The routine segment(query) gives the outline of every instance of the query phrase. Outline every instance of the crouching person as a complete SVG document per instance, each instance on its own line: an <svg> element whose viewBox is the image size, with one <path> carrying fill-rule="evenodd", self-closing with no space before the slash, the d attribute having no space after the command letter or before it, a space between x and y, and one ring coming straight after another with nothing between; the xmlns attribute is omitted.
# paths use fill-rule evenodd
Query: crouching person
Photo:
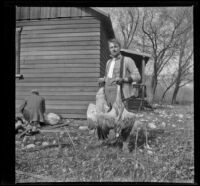
<svg viewBox="0 0 200 186"><path fill-rule="evenodd" d="M45 99L41 96L40 96L38 91L36 90L32 90L31 93L31 95L25 99L23 104L19 107L19 112L22 114L26 121L28 121L31 125L36 127L40 127L40 124L44 123L45 121L44 115L45 111Z"/></svg>

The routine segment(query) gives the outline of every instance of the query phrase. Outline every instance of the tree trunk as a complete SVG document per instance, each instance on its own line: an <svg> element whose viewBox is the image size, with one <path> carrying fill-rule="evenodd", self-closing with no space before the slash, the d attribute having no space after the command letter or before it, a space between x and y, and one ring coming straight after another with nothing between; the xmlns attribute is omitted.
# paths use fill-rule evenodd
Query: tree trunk
<svg viewBox="0 0 200 186"><path fill-rule="evenodd" d="M153 94L152 87L150 85L149 90L147 95L147 99L149 103L152 103L153 101Z"/></svg>
<svg viewBox="0 0 200 186"><path fill-rule="evenodd" d="M155 96L157 85L157 76L154 76L152 84L153 96Z"/></svg>
<svg viewBox="0 0 200 186"><path fill-rule="evenodd" d="M171 87L168 87L164 92L161 99L161 101L162 103L164 99L166 94Z"/></svg>
<svg viewBox="0 0 200 186"><path fill-rule="evenodd" d="M151 84L152 94L152 101L154 101L156 91L157 83L157 75L155 72L152 78Z"/></svg>
<svg viewBox="0 0 200 186"><path fill-rule="evenodd" d="M164 99L166 95L166 94L169 90L174 84L173 82L171 85L167 87L162 96L161 101L162 103Z"/></svg>
<svg viewBox="0 0 200 186"><path fill-rule="evenodd" d="M180 82L180 80L178 80L175 86L175 87L172 98L171 104L176 104L176 100L179 90L180 86L179 88Z"/></svg>
<svg viewBox="0 0 200 186"><path fill-rule="evenodd" d="M157 77L155 74L152 76L150 88L149 90L150 90L148 94L148 100L151 104L154 100L155 92L156 92L157 82Z"/></svg>

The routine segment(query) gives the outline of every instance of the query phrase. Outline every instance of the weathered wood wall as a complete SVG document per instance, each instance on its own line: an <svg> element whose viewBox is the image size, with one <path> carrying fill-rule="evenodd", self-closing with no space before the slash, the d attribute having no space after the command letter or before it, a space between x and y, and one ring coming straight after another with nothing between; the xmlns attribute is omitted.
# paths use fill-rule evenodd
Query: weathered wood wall
<svg viewBox="0 0 200 186"><path fill-rule="evenodd" d="M37 88L42 96L46 99L47 112L52 112L61 114L65 117L76 118L85 118L88 102L95 102L95 95L98 88L97 80L100 75L100 21L93 17L86 17L74 18L66 18L50 20L22 21L17 22L17 27L23 27L21 35L20 73L24 76L23 80L16 79L16 104L17 108L21 104L23 99L30 94L30 89ZM36 15L32 13L31 16Z"/></svg>
<svg viewBox="0 0 200 186"><path fill-rule="evenodd" d="M107 37L112 37L113 33L112 29L105 20L105 16L102 17L97 13L89 8L61 7L16 7L16 28L22 28L20 46L20 74L23 74L24 78L23 80L16 79L16 109L21 104L24 98L30 94L30 90L35 88L39 90L40 94L46 99L47 112L52 112L61 114L63 117L76 118L86 118L86 113L89 102L95 102L95 96L98 89L97 79L104 74L106 62L109 56L107 46Z"/></svg>
<svg viewBox="0 0 200 186"><path fill-rule="evenodd" d="M72 17L92 17L94 11L88 8L82 7L76 8L78 7L16 7L16 20L23 20L46 19L53 18Z"/></svg>

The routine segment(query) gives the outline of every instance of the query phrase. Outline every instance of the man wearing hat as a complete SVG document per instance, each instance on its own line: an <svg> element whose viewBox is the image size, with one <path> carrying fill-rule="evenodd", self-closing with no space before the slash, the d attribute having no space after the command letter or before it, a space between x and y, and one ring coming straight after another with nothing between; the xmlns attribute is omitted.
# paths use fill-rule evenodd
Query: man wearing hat
<svg viewBox="0 0 200 186"><path fill-rule="evenodd" d="M35 89L31 91L31 95L24 100L24 102L19 108L20 113L22 113L25 119L26 120L30 123L35 126L40 127L40 123L44 123L45 119L44 120L45 106L45 99L41 96L40 96L38 91Z"/></svg>

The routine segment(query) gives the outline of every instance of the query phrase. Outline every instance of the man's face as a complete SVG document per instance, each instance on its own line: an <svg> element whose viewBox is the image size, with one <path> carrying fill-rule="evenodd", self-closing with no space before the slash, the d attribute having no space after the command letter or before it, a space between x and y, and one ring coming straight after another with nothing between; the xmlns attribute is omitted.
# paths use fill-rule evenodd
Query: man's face
<svg viewBox="0 0 200 186"><path fill-rule="evenodd" d="M119 55L118 54L120 53L120 48L118 44L116 43L109 43L109 48L111 55L115 57Z"/></svg>

